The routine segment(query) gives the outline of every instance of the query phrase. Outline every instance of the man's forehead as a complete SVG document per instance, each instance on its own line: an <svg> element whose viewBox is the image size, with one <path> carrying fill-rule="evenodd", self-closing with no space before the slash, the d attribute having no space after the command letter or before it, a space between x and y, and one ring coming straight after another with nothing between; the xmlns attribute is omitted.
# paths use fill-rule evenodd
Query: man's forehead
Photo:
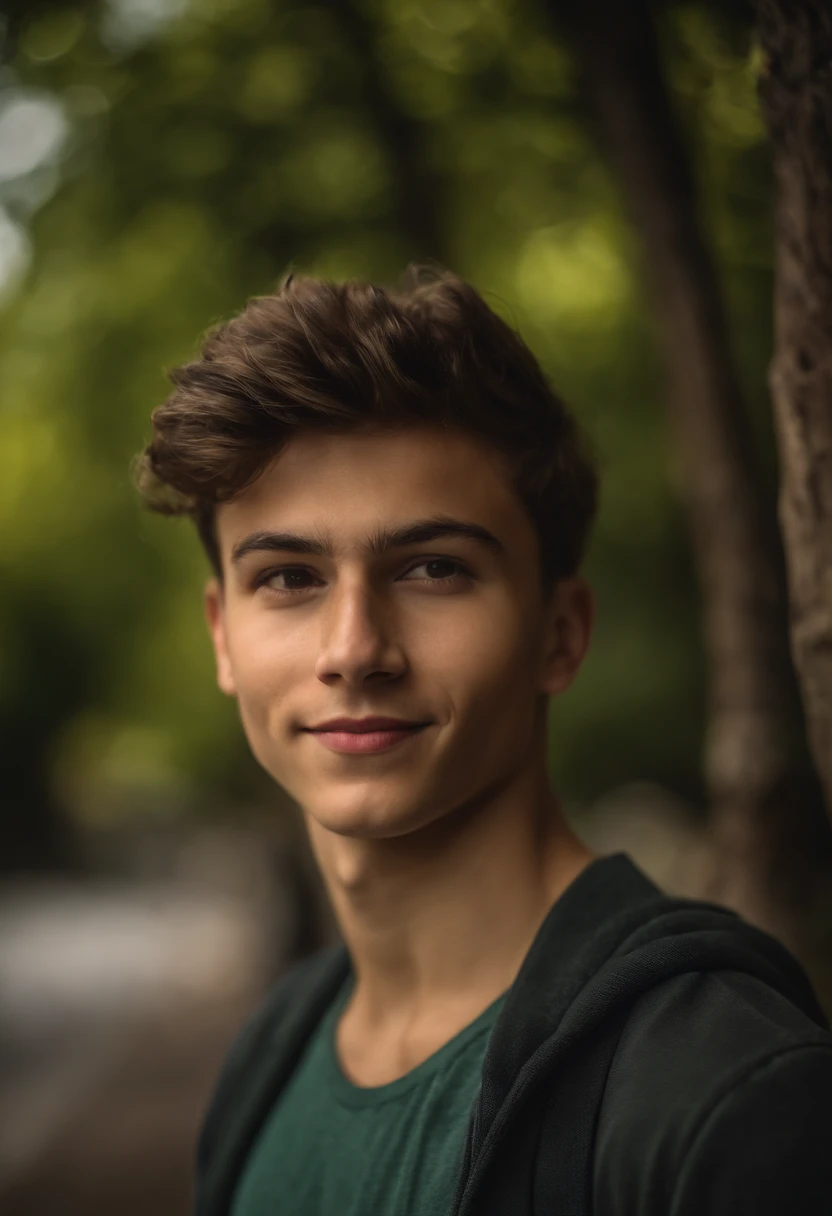
<svg viewBox="0 0 832 1216"><path fill-rule="evenodd" d="M385 529L402 527L418 519L440 516L466 520L492 530L513 526L519 506L498 457L492 461L475 443L468 448L453 435L445 445L433 442L433 435L417 439L408 433L395 436L301 436L279 454L241 495L217 507L217 527L226 548L236 544L243 535L257 529L293 531L318 536L324 543L342 548L360 546Z"/></svg>
<svg viewBox="0 0 832 1216"><path fill-rule="evenodd" d="M311 471L328 476L372 466L379 475L392 468L413 472L433 470L445 466L478 467L491 466L495 472L504 473L503 458L494 446L477 436L454 427L444 429L434 425L415 425L397 429L382 430L366 428L347 431L304 431L292 437L264 470L264 477L279 470L286 479L296 472L305 476Z"/></svg>

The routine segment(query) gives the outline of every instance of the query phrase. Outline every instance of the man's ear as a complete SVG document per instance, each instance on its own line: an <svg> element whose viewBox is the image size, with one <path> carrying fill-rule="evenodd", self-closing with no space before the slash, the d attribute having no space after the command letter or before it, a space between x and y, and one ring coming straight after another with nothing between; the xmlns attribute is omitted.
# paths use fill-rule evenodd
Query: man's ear
<svg viewBox="0 0 832 1216"><path fill-rule="evenodd" d="M569 688L578 673L588 648L595 617L595 597L584 577L576 576L558 581L552 593L547 609L545 638L542 659L540 690L550 695L557 695Z"/></svg>
<svg viewBox="0 0 832 1216"><path fill-rule="evenodd" d="M237 695L227 645L224 598L222 586L216 577L212 577L206 584L204 595L205 614L215 653L218 687L229 696Z"/></svg>

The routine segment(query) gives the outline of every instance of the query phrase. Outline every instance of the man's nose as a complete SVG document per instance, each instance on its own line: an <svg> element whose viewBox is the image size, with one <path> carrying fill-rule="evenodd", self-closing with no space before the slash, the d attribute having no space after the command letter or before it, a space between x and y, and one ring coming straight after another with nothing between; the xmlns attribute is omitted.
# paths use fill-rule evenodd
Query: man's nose
<svg viewBox="0 0 832 1216"><path fill-rule="evenodd" d="M402 646L398 638L400 628L391 607L364 579L340 587L334 592L322 616L320 645L316 663L316 673L319 679L325 680L339 676L351 683L359 683L370 674L386 674L392 676L400 674L406 665Z"/></svg>

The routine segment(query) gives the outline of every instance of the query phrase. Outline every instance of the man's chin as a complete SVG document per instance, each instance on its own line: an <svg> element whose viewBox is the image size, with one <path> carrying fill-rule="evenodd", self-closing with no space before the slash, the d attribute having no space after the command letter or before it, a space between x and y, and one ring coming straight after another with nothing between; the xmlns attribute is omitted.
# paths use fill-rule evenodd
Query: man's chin
<svg viewBox="0 0 832 1216"><path fill-rule="evenodd" d="M305 817L318 828L341 837L358 840L392 840L417 832L431 821L431 817L423 811L383 810L369 811L365 808L353 810L343 809L338 810L311 806L305 809Z"/></svg>

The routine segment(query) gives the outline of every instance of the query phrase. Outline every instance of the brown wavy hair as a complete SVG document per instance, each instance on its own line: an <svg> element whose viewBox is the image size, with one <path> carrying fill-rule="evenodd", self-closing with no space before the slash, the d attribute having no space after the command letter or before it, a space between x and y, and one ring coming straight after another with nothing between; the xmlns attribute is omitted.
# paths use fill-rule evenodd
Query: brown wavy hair
<svg viewBox="0 0 832 1216"><path fill-rule="evenodd" d="M530 349L466 281L446 271L411 265L398 288L385 289L362 281L334 282L290 274L273 294L252 298L241 313L207 333L198 358L170 371L174 391L152 414L153 439L135 461L134 476L145 503L154 511L192 516L216 574L223 578L214 520L216 504L232 500L248 487L298 432L313 430L375 432L427 424L460 429L492 444L506 459L515 491L528 512L539 540L541 584L545 592L579 569L597 505L598 482L595 464L574 418L551 387Z"/></svg>

